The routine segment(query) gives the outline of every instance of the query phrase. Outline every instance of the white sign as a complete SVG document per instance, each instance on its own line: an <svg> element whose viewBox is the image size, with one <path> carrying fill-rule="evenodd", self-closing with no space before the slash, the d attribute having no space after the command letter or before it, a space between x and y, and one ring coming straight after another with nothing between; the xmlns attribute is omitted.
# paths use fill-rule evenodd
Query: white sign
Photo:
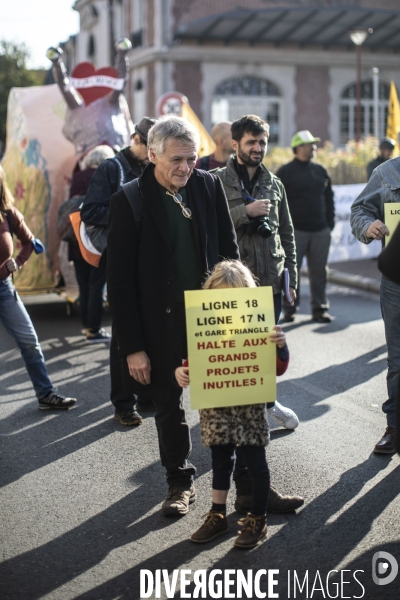
<svg viewBox="0 0 400 600"><path fill-rule="evenodd" d="M74 87L78 89L84 89L94 87L104 87L119 91L123 89L125 81L123 78L119 79L114 78L109 76L101 75L96 75L85 78L76 78L70 77L65 89L70 89Z"/></svg>
<svg viewBox="0 0 400 600"><path fill-rule="evenodd" d="M359 184L337 185L333 186L335 210L336 215L335 220L336 224L332 232L331 244L328 263L341 262L341 261L371 258L378 256L382 248L380 241L374 241L367 245L360 242L355 238L351 232L350 220L351 206L354 201L366 186L366 184Z"/></svg>

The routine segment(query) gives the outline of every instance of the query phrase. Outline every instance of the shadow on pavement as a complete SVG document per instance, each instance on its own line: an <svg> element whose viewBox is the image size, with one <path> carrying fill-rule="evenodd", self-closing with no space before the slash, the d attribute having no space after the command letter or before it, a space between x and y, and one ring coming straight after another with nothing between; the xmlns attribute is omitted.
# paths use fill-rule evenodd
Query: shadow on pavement
<svg viewBox="0 0 400 600"><path fill-rule="evenodd" d="M329 411L329 406L318 405L318 403L335 395L343 393L372 379L387 369L387 358L375 359L386 352L386 344L385 344L350 361L330 366L299 379L288 379L283 382L278 382L279 399L282 403L295 411L301 422L312 420L317 418ZM313 400L312 405L304 405L293 398L293 388L284 393L289 383ZM308 385L313 386L309 391ZM382 401L377 398L378 403Z"/></svg>
<svg viewBox="0 0 400 600"><path fill-rule="evenodd" d="M105 510L50 542L2 563L0 567L0 598L18 600L38 599L49 593L100 563L112 550L144 538L149 532L167 529L174 526L177 520L164 518L160 512L143 517L164 499L165 489L160 484L160 469L157 462L135 473L134 478L139 487ZM170 539L171 534L166 533L166 539Z"/></svg>
<svg viewBox="0 0 400 600"><path fill-rule="evenodd" d="M342 331L352 325L370 322L371 318L362 311L353 311L349 312L346 304L349 298L357 296L358 290L347 288L343 286L334 286L330 291L329 296L332 305L328 312L333 316L333 322L325 324L318 324L312 320L311 313L309 290L309 286L307 284L305 293L301 298L301 306L295 316L295 321L291 323L280 323L286 333L306 325L314 325L313 332L320 334L327 334ZM370 295L371 300L376 306L376 319L380 319L381 315L378 302L379 295L372 293ZM365 302L365 292L361 292Z"/></svg>
<svg viewBox="0 0 400 600"><path fill-rule="evenodd" d="M138 520L162 500L158 470L147 467L134 476L143 485L101 513L49 543L5 562L1 568L1 586L14 600L39 599L98 564L115 549L144 539L149 532L158 530L161 550L117 576L83 594L75 596L75 600L112 600L116 599L134 600L138 598L140 569L167 569L170 574L175 569L184 568L201 553L207 553L218 545L220 537L210 545L200 547L185 540L174 544L173 540L175 520L166 519L159 512ZM383 460L372 455L366 461L343 473L338 482L314 500L296 515L285 516L286 525L257 549L242 552L231 550L221 559L213 563L212 569L281 569L280 592L284 596L288 569L296 569L300 577L307 570L314 575L317 569L325 576L329 570L336 568L369 532L373 522L400 493L400 467L396 468L352 503L354 499L370 481L390 464L390 459ZM236 514L229 516L231 529L229 535L233 538L236 533ZM359 578L365 587L371 590L369 571ZM282 516L270 515L270 523L282 523ZM360 595L360 587L354 586L355 595ZM207 556L207 565L212 561L212 556ZM150 499L149 489L154 492Z"/></svg>
<svg viewBox="0 0 400 600"><path fill-rule="evenodd" d="M55 375L53 382L58 385L57 376L64 371L68 373L59 386L61 392L77 398L77 404L74 409L67 411L40 411L32 389L32 401L22 400L23 404L8 416L1 420L0 444L2 448L2 472L0 478L0 485L4 486L28 473L32 472L106 436L115 432L115 422L104 422L105 417L113 415L113 409L109 399L109 380L108 351L104 354L104 348L71 344L64 338L60 338L59 345L45 352L50 376ZM24 367L19 375L12 374L8 379L7 371L2 376L3 393L18 394L16 390L20 384L26 384L28 377ZM13 352L2 368L9 370L14 358ZM18 356L18 367L23 366L22 359ZM94 384L99 391L98 395L93 393ZM24 386L24 397L27 392Z"/></svg>

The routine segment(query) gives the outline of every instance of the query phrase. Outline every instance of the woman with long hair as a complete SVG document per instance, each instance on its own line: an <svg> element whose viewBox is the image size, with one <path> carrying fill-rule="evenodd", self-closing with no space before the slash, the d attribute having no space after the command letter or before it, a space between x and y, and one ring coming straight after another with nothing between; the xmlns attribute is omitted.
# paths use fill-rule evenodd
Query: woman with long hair
<svg viewBox="0 0 400 600"><path fill-rule="evenodd" d="M76 399L63 396L56 391L48 375L44 358L35 329L30 318L13 285L12 274L24 266L32 252L34 236L25 223L23 215L15 208L13 196L8 188L4 171L0 165L0 321L8 333L15 341L19 349L38 399L39 409L43 410L54 409L68 409L75 405ZM13 259L13 234L18 238L21 247L17 256Z"/></svg>

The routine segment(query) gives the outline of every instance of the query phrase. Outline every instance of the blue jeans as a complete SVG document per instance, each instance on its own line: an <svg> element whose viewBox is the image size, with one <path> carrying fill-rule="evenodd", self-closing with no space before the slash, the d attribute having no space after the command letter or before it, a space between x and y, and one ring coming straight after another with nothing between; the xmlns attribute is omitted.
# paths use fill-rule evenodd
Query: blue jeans
<svg viewBox="0 0 400 600"><path fill-rule="evenodd" d="M54 389L47 372L44 357L38 339L37 335L29 315L19 297L16 293L10 277L4 279L0 279L0 321L8 333L15 341L20 351L33 386L38 398L46 396Z"/></svg>
<svg viewBox="0 0 400 600"><path fill-rule="evenodd" d="M386 341L388 353L388 361L387 384L388 394L389 398L383 403L382 408L387 417L387 424L392 427L396 427L396 400L399 383L400 373L400 285L394 283L382 276L380 292L382 317L384 321Z"/></svg>

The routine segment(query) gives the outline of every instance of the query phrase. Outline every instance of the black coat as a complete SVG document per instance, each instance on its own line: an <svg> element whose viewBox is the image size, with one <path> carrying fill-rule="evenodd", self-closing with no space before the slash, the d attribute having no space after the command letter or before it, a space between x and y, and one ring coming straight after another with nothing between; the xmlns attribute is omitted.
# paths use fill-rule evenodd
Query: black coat
<svg viewBox="0 0 400 600"><path fill-rule="evenodd" d="M107 159L97 167L87 189L81 212L82 221L87 225L94 225L100 227L106 227L108 222L110 198L121 188L121 175L118 165L114 159ZM140 163L132 156L129 162L125 157L125 153L129 151L128 147L119 152L116 156L124 171L124 177L122 183L126 183L138 178L142 171Z"/></svg>
<svg viewBox="0 0 400 600"><path fill-rule="evenodd" d="M174 268L173 255L168 238L167 221L163 200L154 176L154 166L150 164L139 179L139 184L143 202L141 227L139 232L130 206L122 189L111 198L108 228L107 287L114 328L117 334L120 356L125 356L143 350L148 354L151 364L151 386L143 386L129 376L130 390L139 395L160 394L172 381L174 365L172 359L172 324L174 305ZM187 185L187 203L193 214L192 227L204 275L224 258L239 259L236 237L223 187L219 178L204 171L194 169Z"/></svg>

